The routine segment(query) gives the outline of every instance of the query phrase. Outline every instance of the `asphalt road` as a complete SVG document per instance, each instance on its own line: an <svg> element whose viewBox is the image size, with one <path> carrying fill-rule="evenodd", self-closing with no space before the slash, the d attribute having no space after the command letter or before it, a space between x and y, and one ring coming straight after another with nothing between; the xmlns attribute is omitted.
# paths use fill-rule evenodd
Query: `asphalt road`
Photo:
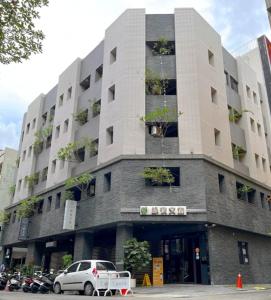
<svg viewBox="0 0 271 300"><path fill-rule="evenodd" d="M262 291L239 291L235 293L227 294L228 295L223 294L205 295L207 296L199 295L171 295L173 296L165 295L150 294L146 295L140 294L130 296L125 297L129 299L151 300L152 299L158 300L175 299L184 299L207 300L242 300L244 299L249 300L271 300L271 290L266 290ZM66 294L62 295L48 294L47 295L26 293L18 292L10 292L0 291L0 300L53 300L81 300L86 299L86 296L72 295ZM124 299L124 297L115 296L112 299L120 300L118 299Z"/></svg>

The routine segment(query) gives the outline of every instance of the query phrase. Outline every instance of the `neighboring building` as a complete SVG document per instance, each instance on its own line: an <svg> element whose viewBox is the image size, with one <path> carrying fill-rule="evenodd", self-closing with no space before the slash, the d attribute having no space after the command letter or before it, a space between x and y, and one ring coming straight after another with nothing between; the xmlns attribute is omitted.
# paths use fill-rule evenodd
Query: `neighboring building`
<svg viewBox="0 0 271 300"><path fill-rule="evenodd" d="M268 17L270 25L271 27L271 1L270 0L266 0L266 4L267 8Z"/></svg>
<svg viewBox="0 0 271 300"><path fill-rule="evenodd" d="M219 34L193 9L176 9L174 14L145 15L144 9L132 9L124 12L106 31L104 40L84 59L77 59L60 75L58 84L46 95L42 94L31 103L24 117L19 153L20 157L14 201L8 210L12 213L11 220L5 231L4 242L6 249L17 247L28 247L27 261L49 268L58 268L61 263L61 256L66 253L72 253L75 260L88 257L113 260L120 269L123 264L123 243L132 236L150 242L153 256L164 257L164 279L166 283L184 282L224 284L232 284L240 271L246 283L271 281L271 211L270 192L271 184L270 167L271 131L269 93L266 89L267 78L271 76L264 37L259 39L259 47L242 57L235 58L223 48ZM91 172L95 177L90 186L88 199L80 199L79 189L74 188L77 204L75 225L71 224L70 230L63 229L64 209L63 195L65 190L64 183L71 176L76 176L85 172ZM153 184L141 177L146 167L167 167L174 178L173 186ZM28 197L32 194L42 197L30 222L22 223L16 215L19 201ZM158 124L153 122L143 123L139 118L159 108L167 107L182 112L181 116ZM76 153L77 160L62 161L58 159L58 153L61 148L75 141L82 141L87 136L95 142L90 152L83 143ZM154 82L161 84L160 78L167 78L165 93L151 88L146 95L145 74L156 73ZM163 36L168 42L162 56L154 55L153 50ZM28 188L27 175L36 177L32 190ZM165 137L159 137L159 127L167 124ZM34 134L43 129L42 134Z"/></svg>

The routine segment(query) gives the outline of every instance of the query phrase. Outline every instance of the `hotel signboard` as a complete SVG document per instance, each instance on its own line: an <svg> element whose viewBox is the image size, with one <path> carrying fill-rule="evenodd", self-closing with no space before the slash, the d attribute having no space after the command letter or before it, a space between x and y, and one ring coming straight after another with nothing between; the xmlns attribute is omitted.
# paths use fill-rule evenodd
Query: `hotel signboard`
<svg viewBox="0 0 271 300"><path fill-rule="evenodd" d="M158 216L162 215L167 216L182 216L187 215L187 211L186 206L140 206L140 215L145 216Z"/></svg>
<svg viewBox="0 0 271 300"><path fill-rule="evenodd" d="M66 200L65 204L65 208L63 225L63 229L68 230L74 230L75 228L76 213L77 207L77 202L73 200Z"/></svg>

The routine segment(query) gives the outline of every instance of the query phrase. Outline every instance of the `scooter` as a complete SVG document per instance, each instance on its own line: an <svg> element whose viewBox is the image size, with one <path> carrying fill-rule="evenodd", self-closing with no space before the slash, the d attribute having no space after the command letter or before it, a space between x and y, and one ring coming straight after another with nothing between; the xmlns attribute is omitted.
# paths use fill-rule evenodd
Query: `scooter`
<svg viewBox="0 0 271 300"><path fill-rule="evenodd" d="M31 284L33 283L33 279L30 277L26 277L23 279L22 288L23 292L31 292Z"/></svg>
<svg viewBox="0 0 271 300"><path fill-rule="evenodd" d="M4 290L6 286L8 281L8 277L6 273L4 273L4 272L0 274L0 290Z"/></svg>
<svg viewBox="0 0 271 300"><path fill-rule="evenodd" d="M39 292L44 294L47 293L51 292L53 291L53 287L55 276L52 274L46 274L42 276L41 280L42 282L39 288Z"/></svg>
<svg viewBox="0 0 271 300"><path fill-rule="evenodd" d="M19 290L21 287L21 280L20 273L15 273L9 278L7 288L8 286L9 291Z"/></svg>
<svg viewBox="0 0 271 300"><path fill-rule="evenodd" d="M31 291L32 293L36 293L38 292L40 287L42 283L41 279L39 278L42 276L37 276L39 277L33 278L33 282L30 285Z"/></svg>

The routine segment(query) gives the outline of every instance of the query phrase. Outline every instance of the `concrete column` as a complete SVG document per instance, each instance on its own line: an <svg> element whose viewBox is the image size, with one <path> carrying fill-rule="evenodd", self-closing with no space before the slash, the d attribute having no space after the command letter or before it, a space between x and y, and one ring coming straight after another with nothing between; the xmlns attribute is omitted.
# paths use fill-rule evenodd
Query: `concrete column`
<svg viewBox="0 0 271 300"><path fill-rule="evenodd" d="M124 255L124 250L123 246L126 240L127 240L133 237L133 225L128 223L121 223L117 225L116 232L116 266L118 270L123 270L124 268L124 261L123 263Z"/></svg>
<svg viewBox="0 0 271 300"><path fill-rule="evenodd" d="M36 266L41 266L42 256L44 247L44 243L36 242L30 242L27 247L26 264L26 265L31 264L38 265Z"/></svg>
<svg viewBox="0 0 271 300"><path fill-rule="evenodd" d="M75 261L85 259L90 259L92 258L93 242L93 234L91 233L86 233L78 232L80 233L76 233L75 238L74 249L74 253L73 260Z"/></svg>

